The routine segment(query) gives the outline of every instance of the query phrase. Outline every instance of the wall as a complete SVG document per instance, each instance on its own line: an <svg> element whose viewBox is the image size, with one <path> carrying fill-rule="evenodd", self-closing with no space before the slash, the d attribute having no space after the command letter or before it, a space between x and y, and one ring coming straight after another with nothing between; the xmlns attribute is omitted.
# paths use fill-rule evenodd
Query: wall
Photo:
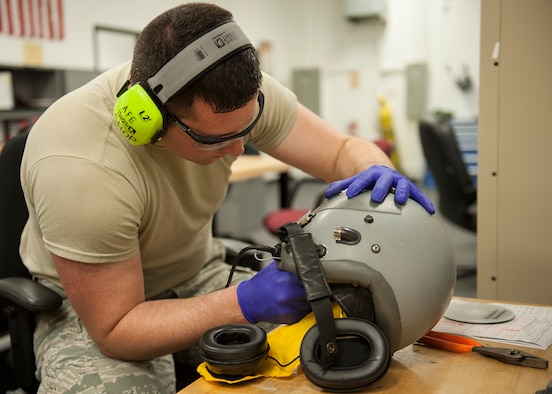
<svg viewBox="0 0 552 394"><path fill-rule="evenodd" d="M418 139L416 120L406 116L406 84L405 73L407 65L415 63L426 63L430 72L427 91L427 110L441 109L454 112L458 117L472 117L478 115L477 107L480 0L387 0L387 17L385 22L370 20L351 22L343 16L344 0L217 0L211 1L230 10L256 46L265 40L271 42L270 72L289 87L293 68L318 67L323 69L326 77L322 99L325 103L325 117L338 128L345 129L352 122L357 123L357 132L363 137L372 138L378 135L378 95L386 96L394 112L395 132L403 170L412 177L421 179L425 166ZM0 65L26 65L25 50L34 45L41 52L42 66L91 70L95 63L93 41L94 26L99 25L134 31L138 31L157 14L182 2L170 0L149 1L145 0L120 1L104 0L65 0L65 38L60 41L41 41L8 36L0 33ZM474 90L464 94L453 82L466 63L474 83Z"/></svg>
<svg viewBox="0 0 552 394"><path fill-rule="evenodd" d="M399 153L405 171L411 176L420 177L426 167L418 138L417 119L407 117L406 98L406 68L408 64L426 63L429 73L427 96L427 111L443 110L451 112L460 118L472 118L478 116L479 57L480 0L422 0L410 1L390 0L388 4L388 20L379 44L379 82L377 91L389 100L395 113L394 122ZM465 94L455 85L455 79L464 64L468 66L473 83L473 90Z"/></svg>

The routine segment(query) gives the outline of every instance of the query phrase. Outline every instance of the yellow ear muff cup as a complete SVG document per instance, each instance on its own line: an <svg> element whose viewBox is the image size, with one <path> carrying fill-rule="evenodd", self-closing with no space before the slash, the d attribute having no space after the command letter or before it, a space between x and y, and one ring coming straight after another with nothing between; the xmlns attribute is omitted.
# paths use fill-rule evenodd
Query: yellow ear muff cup
<svg viewBox="0 0 552 394"><path fill-rule="evenodd" d="M119 128L127 140L134 145L144 145L156 141L163 131L164 125L163 113L152 97L148 92L148 88L139 84L135 84L119 96L114 107L114 118Z"/></svg>

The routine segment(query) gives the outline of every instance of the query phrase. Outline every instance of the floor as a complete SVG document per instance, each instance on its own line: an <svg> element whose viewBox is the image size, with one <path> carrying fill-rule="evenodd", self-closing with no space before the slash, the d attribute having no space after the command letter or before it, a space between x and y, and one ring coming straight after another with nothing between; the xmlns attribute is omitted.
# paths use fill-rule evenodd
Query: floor
<svg viewBox="0 0 552 394"><path fill-rule="evenodd" d="M476 285L477 238L475 233L464 229L449 222L441 216L438 211L438 207L436 207L437 211L436 214L440 219L446 229L454 249L456 256L458 271L458 276L454 295L462 297L470 297L477 298ZM424 193L433 201L435 206L438 199L437 195L434 189L423 189Z"/></svg>

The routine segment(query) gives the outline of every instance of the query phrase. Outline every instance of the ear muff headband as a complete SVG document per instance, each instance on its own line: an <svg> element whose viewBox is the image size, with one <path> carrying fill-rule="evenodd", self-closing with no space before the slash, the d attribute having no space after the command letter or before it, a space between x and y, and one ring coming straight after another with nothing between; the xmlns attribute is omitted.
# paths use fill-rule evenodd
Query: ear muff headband
<svg viewBox="0 0 552 394"><path fill-rule="evenodd" d="M187 85L223 60L241 51L253 46L247 37L234 21L227 21L206 32L186 46L154 75L148 79L148 83L163 105L176 94Z"/></svg>
<svg viewBox="0 0 552 394"><path fill-rule="evenodd" d="M155 142L163 135L167 120L167 114L164 106L167 101L188 85L220 62L233 55L252 46L248 38L234 21L227 21L207 31L187 45L161 68L157 73L148 79L146 83L139 83L127 89L128 81L119 93L114 108L114 117L119 127L127 139L134 145L143 145L151 142Z"/></svg>
<svg viewBox="0 0 552 394"><path fill-rule="evenodd" d="M381 377L388 369L391 359L391 354L387 340L382 331L374 324L364 320L351 318L335 319L335 321L339 351L337 358L329 368L323 368L320 355L319 331L317 325L313 326L305 335L302 341L300 353L301 364L306 376L315 384L330 391L345 391L358 390L372 383Z"/></svg>

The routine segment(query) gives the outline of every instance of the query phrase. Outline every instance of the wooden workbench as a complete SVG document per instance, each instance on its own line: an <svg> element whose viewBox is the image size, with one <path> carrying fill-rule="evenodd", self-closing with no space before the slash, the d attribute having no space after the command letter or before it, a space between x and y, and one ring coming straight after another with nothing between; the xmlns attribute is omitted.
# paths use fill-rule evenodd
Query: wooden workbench
<svg viewBox="0 0 552 394"><path fill-rule="evenodd" d="M287 164L267 155L259 154L261 155L241 155L233 162L231 168L232 172L229 179L230 183L238 182L261 177L268 174L279 174L280 204L280 208L287 207L289 203L288 199L289 193L289 178L288 173L292 167Z"/></svg>
<svg viewBox="0 0 552 394"><path fill-rule="evenodd" d="M287 164L282 162L270 156L264 155L241 155L233 162L231 167L232 171L230 178L231 183L260 177L269 173L286 173L292 168Z"/></svg>
<svg viewBox="0 0 552 394"><path fill-rule="evenodd" d="M477 353L453 353L418 345L411 345L394 353L389 370L383 377L358 393L471 393L497 393L523 393L532 394L545 388L552 379L551 366L546 370L505 364ZM179 394L200 394L204 393L233 394L242 393L253 394L270 393L303 394L318 393L322 391L310 382L299 367L293 376L288 378L262 378L234 385L208 382L201 378L179 392ZM545 350L522 347L515 345L516 349L523 350L552 361L552 346ZM485 341L480 341L483 345L509 348L511 346Z"/></svg>

